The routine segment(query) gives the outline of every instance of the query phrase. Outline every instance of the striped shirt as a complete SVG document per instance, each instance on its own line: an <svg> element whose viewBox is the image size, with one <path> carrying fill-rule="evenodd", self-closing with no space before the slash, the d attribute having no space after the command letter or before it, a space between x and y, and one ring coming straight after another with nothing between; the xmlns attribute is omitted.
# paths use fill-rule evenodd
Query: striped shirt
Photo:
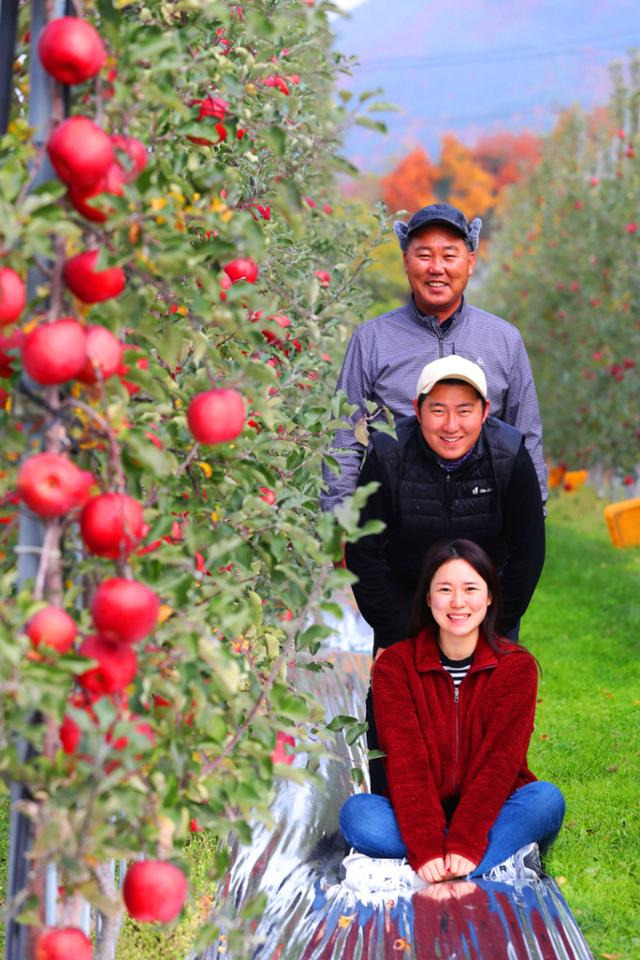
<svg viewBox="0 0 640 960"><path fill-rule="evenodd" d="M441 649L440 654L440 660L443 667L451 677L453 681L455 693L455 699L458 700L458 689L469 670L473 661L473 654L466 658L461 660L452 660L445 655Z"/></svg>
<svg viewBox="0 0 640 960"><path fill-rule="evenodd" d="M463 302L447 323L440 325L435 317L422 315L410 297L405 305L357 326L348 346L337 386L357 408L350 418L352 427L336 431L331 455L338 462L338 475L324 465L324 474L327 490L321 496L321 509L331 510L355 490L366 446L355 437L354 428L363 417L371 419L365 401L371 401L380 409L386 405L396 419L414 414L412 404L419 375L424 365L436 359L453 354L463 356L482 367L487 378L490 413L521 431L538 475L543 502L547 497L546 470L542 447L542 430L537 397L529 360L522 338L516 327L504 320Z"/></svg>

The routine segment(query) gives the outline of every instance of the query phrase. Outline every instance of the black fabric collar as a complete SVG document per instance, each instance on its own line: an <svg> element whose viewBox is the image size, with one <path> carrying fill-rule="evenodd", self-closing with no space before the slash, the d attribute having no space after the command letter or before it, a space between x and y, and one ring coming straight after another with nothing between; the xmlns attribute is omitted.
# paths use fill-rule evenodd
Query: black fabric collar
<svg viewBox="0 0 640 960"><path fill-rule="evenodd" d="M463 313L465 306L464 294L459 306L450 317L447 318L444 322L440 323L434 315L423 314L418 308L411 293L408 302L416 318L423 324L430 324L435 330L439 330L441 334L446 334L453 324Z"/></svg>

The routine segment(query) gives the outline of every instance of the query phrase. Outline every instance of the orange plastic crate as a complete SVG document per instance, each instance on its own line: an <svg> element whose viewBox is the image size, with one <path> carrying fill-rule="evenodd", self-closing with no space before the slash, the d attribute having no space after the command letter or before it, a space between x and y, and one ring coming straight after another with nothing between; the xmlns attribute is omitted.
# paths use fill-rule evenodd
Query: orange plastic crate
<svg viewBox="0 0 640 960"><path fill-rule="evenodd" d="M564 489L568 491L574 490L582 486L586 481L588 477L588 470L575 470L573 471L567 471L564 475L563 481Z"/></svg>
<svg viewBox="0 0 640 960"><path fill-rule="evenodd" d="M614 546L618 548L636 546L640 546L640 497L608 505L603 509L611 540Z"/></svg>

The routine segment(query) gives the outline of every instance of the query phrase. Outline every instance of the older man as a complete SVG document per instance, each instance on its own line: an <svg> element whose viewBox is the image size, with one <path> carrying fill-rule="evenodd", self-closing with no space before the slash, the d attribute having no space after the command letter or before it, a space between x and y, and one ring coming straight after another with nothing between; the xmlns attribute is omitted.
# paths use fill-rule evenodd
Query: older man
<svg viewBox="0 0 640 960"><path fill-rule="evenodd" d="M362 324L355 330L348 347L337 385L358 408L352 417L352 428L336 431L333 455L341 465L339 476L325 467L326 492L320 501L323 509L330 510L354 491L365 448L363 431L355 431L356 425L371 422L365 402L371 401L379 408L388 407L396 419L411 414L414 387L421 368L429 361L452 355L464 356L484 369L488 382L492 414L521 431L535 467L544 501L547 491L539 408L528 356L519 331L507 321L465 303L464 292L474 269L481 222L478 218L469 223L462 212L447 204L433 204L418 211L408 222L394 225L403 253L404 267L412 294L405 305Z"/></svg>

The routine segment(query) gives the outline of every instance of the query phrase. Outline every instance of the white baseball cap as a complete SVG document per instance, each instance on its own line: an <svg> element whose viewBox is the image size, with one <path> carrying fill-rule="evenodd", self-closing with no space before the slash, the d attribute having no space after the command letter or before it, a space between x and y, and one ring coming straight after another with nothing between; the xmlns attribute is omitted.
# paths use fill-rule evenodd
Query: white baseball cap
<svg viewBox="0 0 640 960"><path fill-rule="evenodd" d="M483 399L487 400L487 384L484 372L478 365L458 355L452 354L431 362L424 367L419 377L416 388L416 398L430 393L435 385L445 379L454 379L463 381L476 389Z"/></svg>

